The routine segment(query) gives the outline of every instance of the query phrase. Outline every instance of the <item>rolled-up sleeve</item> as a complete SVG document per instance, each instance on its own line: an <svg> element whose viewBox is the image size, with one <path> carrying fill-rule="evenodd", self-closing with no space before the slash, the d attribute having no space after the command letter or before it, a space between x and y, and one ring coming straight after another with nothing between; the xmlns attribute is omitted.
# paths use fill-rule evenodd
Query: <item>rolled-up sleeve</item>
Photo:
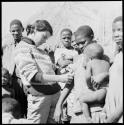
<svg viewBox="0 0 124 125"><path fill-rule="evenodd" d="M37 65L35 61L32 57L30 53L30 50L26 48L17 48L15 52L15 61L17 68L18 69L21 76L22 76L30 83L35 74L38 73L38 69Z"/></svg>

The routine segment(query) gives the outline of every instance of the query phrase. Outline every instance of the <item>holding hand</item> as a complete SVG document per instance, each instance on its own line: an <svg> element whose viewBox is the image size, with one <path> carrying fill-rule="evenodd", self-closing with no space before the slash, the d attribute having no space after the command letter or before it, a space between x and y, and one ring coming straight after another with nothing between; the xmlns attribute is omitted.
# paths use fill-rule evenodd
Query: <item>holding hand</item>
<svg viewBox="0 0 124 125"><path fill-rule="evenodd" d="M74 77L74 73L70 73L69 71L69 73L62 75L61 76L62 79L61 82L70 83L71 83Z"/></svg>

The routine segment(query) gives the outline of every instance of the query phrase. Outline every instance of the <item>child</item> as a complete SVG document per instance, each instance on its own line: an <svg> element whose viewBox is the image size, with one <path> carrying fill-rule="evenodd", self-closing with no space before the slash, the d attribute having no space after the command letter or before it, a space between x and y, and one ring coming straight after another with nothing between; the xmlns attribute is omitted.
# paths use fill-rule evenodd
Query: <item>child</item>
<svg viewBox="0 0 124 125"><path fill-rule="evenodd" d="M55 62L58 67L58 72L56 73L61 74L65 74L69 71L67 70L66 69L66 68L68 65L73 63L73 58L78 55L78 52L74 50L72 46L71 47L72 39L72 31L69 29L66 28L62 30L60 34L60 39L63 46L62 48L57 48L55 52ZM67 112L67 107L69 106L69 102L68 101L68 105L66 101L65 102L63 105L63 119L61 120L66 121L68 119ZM61 87L62 90L64 88L66 83L59 83ZM67 100L69 101L69 97Z"/></svg>
<svg viewBox="0 0 124 125"><path fill-rule="evenodd" d="M106 94L107 91L106 88L108 85L108 71L109 73L110 63L109 65L108 61L103 60L103 55L104 51L102 47L98 44L97 43L93 43L89 45L84 49L84 53L90 60L83 66L86 66L86 79L87 85L90 90L93 90L91 91L87 91L85 94L85 92L79 97L76 105L77 105L80 103L82 108L82 111L84 114L87 120L91 120L89 109L89 106L93 104L100 104L104 103L104 101ZM79 110L76 106L75 111L75 113L77 113L81 112L81 110ZM97 82L95 82L95 79L97 79ZM106 74L107 76L107 77L104 77ZM91 92L93 91L94 91L95 92ZM101 82L98 82L99 81ZM79 107L80 105L78 106Z"/></svg>
<svg viewBox="0 0 124 125"><path fill-rule="evenodd" d="M2 97L13 97L14 98L15 93L13 88L11 88L11 84L9 71L7 69L3 68L2 69Z"/></svg>
<svg viewBox="0 0 124 125"><path fill-rule="evenodd" d="M74 63L75 64L71 64L66 68L67 70L67 68L72 70L72 68L75 74L74 77L74 84L73 84L69 86L65 86L62 92L61 93L60 97L56 106L55 112L54 115L54 119L58 122L60 122L60 117L62 113L61 106L62 108L62 105L66 98L70 99L70 104L69 102L70 106L68 108L68 115L72 117L73 117L73 109L72 111L74 101L75 93L80 93L78 92L82 91L82 84L83 82L84 84L84 80L82 83L82 77L84 79L82 76L82 71L85 71L81 69L81 65L83 61L82 59L83 55L83 51L85 47L89 44L93 42L94 34L94 33L91 27L90 27L86 25L83 26L81 26L76 30L77 31L73 33L72 42L73 40L73 45L72 45L77 52L78 50L78 54L80 55L75 56L74 61L73 59Z"/></svg>
<svg viewBox="0 0 124 125"><path fill-rule="evenodd" d="M113 41L114 41L118 49L117 51L116 49L116 55L113 63L110 70L109 75L110 79L109 82L109 86L106 97L105 103L104 110L107 116L104 122L105 123L123 123L123 20L122 16L119 16L115 18L112 24L112 28L113 34L112 32L113 37Z"/></svg>
<svg viewBox="0 0 124 125"><path fill-rule="evenodd" d="M73 58L78 55L77 51L75 51L71 45L72 32L71 30L66 28L67 29L63 29L60 34L60 39L63 46L62 48L57 48L54 55L55 57L55 62L58 67L59 71L58 70L58 74L65 74L67 72L66 68L68 65L73 63ZM63 89L63 88L65 84L63 82L63 86L61 83L60 85L62 89Z"/></svg>
<svg viewBox="0 0 124 125"><path fill-rule="evenodd" d="M3 98L2 101L2 124L19 124L32 123L32 122L26 119L20 119L21 115L21 108L19 102L14 99L9 97L7 98Z"/></svg>

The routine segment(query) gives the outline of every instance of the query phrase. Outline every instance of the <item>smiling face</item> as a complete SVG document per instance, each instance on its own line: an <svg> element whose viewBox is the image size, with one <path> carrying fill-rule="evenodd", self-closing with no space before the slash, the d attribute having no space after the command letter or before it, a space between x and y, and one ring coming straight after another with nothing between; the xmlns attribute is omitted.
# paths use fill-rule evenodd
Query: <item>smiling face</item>
<svg viewBox="0 0 124 125"><path fill-rule="evenodd" d="M113 39L116 44L119 48L120 49L122 49L123 40L122 42L123 38L123 34L122 29L123 31L122 25L122 21L118 21L114 23L113 23L112 27L113 35Z"/></svg>
<svg viewBox="0 0 124 125"><path fill-rule="evenodd" d="M19 25L15 24L10 27L10 31L15 41L20 41L22 36L23 28Z"/></svg>
<svg viewBox="0 0 124 125"><path fill-rule="evenodd" d="M63 31L61 34L61 42L63 43L64 47L68 48L69 47L71 46L71 38L72 36L70 32L68 31Z"/></svg>

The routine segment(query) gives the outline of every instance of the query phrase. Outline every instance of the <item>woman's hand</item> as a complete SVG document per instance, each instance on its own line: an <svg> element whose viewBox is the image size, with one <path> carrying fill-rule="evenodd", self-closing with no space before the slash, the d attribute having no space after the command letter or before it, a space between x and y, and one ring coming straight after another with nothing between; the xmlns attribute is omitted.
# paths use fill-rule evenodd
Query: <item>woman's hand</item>
<svg viewBox="0 0 124 125"><path fill-rule="evenodd" d="M61 76L61 82L67 83L71 83L74 77L74 73L70 73L69 71L69 73L62 75Z"/></svg>

